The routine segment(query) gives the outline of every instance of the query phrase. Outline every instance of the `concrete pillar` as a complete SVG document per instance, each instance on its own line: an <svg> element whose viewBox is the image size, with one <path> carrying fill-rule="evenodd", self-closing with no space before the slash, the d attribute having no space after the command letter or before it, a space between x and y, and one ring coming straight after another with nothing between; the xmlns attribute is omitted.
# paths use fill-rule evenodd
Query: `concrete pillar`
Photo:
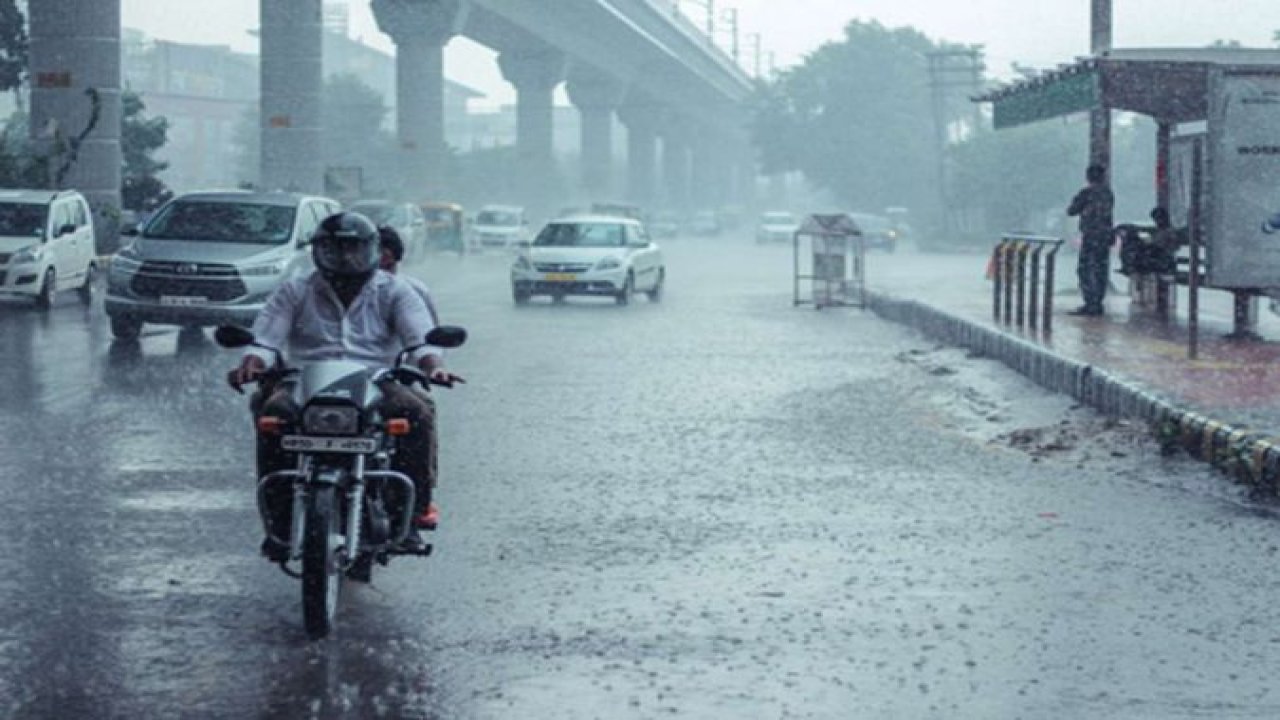
<svg viewBox="0 0 1280 720"><path fill-rule="evenodd" d="M265 188L310 192L322 192L324 167L321 139L323 74L322 67L322 0L260 0L261 158L260 184Z"/></svg>
<svg viewBox="0 0 1280 720"><path fill-rule="evenodd" d="M528 45L501 52L498 60L503 77L517 89L517 184L521 188L522 202L535 214L549 214L552 210L558 178L553 155L553 96L555 88L564 81L566 70L566 58L561 52L547 46Z"/></svg>
<svg viewBox="0 0 1280 720"><path fill-rule="evenodd" d="M373 0L372 6L379 29L396 43L396 115L401 177L409 197L417 199L442 199L446 194L444 167L447 155L445 132L444 68L443 55L445 45L460 31L466 19L468 6L459 0L444 0L427 4L396 0Z"/></svg>
<svg viewBox="0 0 1280 720"><path fill-rule="evenodd" d="M662 126L662 168L663 182L662 191L659 195L665 208L681 214L690 210L691 162L689 132L680 117L670 113Z"/></svg>
<svg viewBox="0 0 1280 720"><path fill-rule="evenodd" d="M624 86L613 78L593 68L576 65L569 73L566 88L570 100L579 111L581 118L581 163L580 186L586 198L605 200L612 199L613 187L613 117L625 94Z"/></svg>
<svg viewBox="0 0 1280 720"><path fill-rule="evenodd" d="M655 200L657 173L657 142L659 127L662 120L662 109L652 100L645 96L632 94L619 109L619 118L627 128L628 200L646 209L651 209Z"/></svg>
<svg viewBox="0 0 1280 720"><path fill-rule="evenodd" d="M98 250L105 253L116 250L122 165L121 144L121 19L120 0L42 0L30 3L29 55L31 88L30 133L41 153L50 153L49 186L78 189L93 207ZM92 130L80 140L92 122Z"/></svg>

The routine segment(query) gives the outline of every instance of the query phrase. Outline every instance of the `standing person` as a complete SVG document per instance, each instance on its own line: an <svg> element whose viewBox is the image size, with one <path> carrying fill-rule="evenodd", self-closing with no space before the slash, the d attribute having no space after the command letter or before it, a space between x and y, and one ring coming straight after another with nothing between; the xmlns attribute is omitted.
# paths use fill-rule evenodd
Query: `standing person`
<svg viewBox="0 0 1280 720"><path fill-rule="evenodd" d="M1082 237L1077 270L1079 285L1084 302L1082 306L1069 314L1087 316L1100 316L1104 314L1103 302L1108 284L1109 256L1113 242L1112 215L1114 204L1113 193L1106 183L1106 169L1100 165L1090 165L1086 172L1087 186L1076 194L1067 210L1069 216L1079 216L1079 227Z"/></svg>

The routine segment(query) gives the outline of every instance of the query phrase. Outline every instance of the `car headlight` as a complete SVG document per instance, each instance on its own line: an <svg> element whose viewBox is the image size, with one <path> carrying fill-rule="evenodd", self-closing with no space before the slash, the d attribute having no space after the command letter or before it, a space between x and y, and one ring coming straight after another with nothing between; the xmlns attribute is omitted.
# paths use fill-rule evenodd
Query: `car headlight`
<svg viewBox="0 0 1280 720"><path fill-rule="evenodd" d="M287 268L288 264L288 260L281 260L270 263L251 266L243 268L240 272L245 276L268 276L282 274Z"/></svg>
<svg viewBox="0 0 1280 720"><path fill-rule="evenodd" d="M43 253L44 249L43 245L33 245L21 249L15 253L11 260L12 264L22 264L39 262L43 257Z"/></svg>
<svg viewBox="0 0 1280 720"><path fill-rule="evenodd" d="M605 258L598 262L595 268L597 270L609 270L616 269L622 266L622 262L616 258Z"/></svg>
<svg viewBox="0 0 1280 720"><path fill-rule="evenodd" d="M358 433L360 417L359 409L351 406L313 405L305 410L303 416L303 431L309 434L326 435L354 435Z"/></svg>
<svg viewBox="0 0 1280 720"><path fill-rule="evenodd" d="M532 270L533 267L528 257L522 255L516 258L514 262L513 268L517 270Z"/></svg>

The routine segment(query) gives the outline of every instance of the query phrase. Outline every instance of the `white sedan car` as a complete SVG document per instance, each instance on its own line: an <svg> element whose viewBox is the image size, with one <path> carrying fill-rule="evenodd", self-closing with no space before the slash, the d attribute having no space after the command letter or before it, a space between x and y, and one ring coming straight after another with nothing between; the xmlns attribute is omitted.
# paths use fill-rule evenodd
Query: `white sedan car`
<svg viewBox="0 0 1280 720"><path fill-rule="evenodd" d="M607 216L580 216L554 220L544 227L532 243L519 254L511 270L513 300L518 305L526 304L533 295L546 295L558 301L569 295L612 296L619 305L629 304L635 292L644 292L652 303L661 300L665 280L665 267L661 251L640 222L633 219Z"/></svg>

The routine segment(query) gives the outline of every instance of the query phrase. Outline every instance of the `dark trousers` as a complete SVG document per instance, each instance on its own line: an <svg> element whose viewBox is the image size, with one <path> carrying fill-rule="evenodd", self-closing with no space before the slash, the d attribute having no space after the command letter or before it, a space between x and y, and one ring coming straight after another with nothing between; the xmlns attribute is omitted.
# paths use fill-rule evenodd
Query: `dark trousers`
<svg viewBox="0 0 1280 720"><path fill-rule="evenodd" d="M410 433L398 438L398 444L392 460L392 468L410 477L415 484L416 503L415 514L422 512L430 501L437 475L437 438L435 430L435 405L429 394L424 390L407 387L395 381L381 384L382 395L378 409L384 418L402 418L410 421ZM283 384L253 394L250 404L254 420L263 415L282 417L292 424L300 420L299 409L293 399L290 385ZM280 446L280 435L257 433L257 465L259 478L271 472L297 468L297 454L284 451ZM265 499L266 504L272 511L272 523L277 535L285 538L291 510L292 489L287 484L276 483Z"/></svg>
<svg viewBox="0 0 1280 720"><path fill-rule="evenodd" d="M1094 310L1102 310L1103 302L1108 285L1110 250L1112 239L1109 233L1105 235L1086 235L1083 240L1078 259L1077 271L1079 286L1085 307Z"/></svg>

